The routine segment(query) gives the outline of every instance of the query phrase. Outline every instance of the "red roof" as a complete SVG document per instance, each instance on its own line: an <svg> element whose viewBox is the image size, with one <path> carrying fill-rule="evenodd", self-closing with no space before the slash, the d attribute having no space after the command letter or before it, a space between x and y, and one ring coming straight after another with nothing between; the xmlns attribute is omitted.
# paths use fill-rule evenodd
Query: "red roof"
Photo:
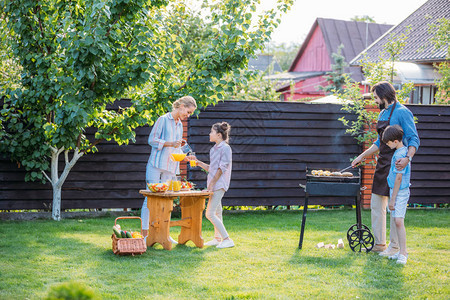
<svg viewBox="0 0 450 300"><path fill-rule="evenodd" d="M331 71L331 64L333 63L332 54L336 52L340 44L343 44L342 54L348 63L357 55L392 27L392 25L338 20L333 19L317 18L307 36L291 65L288 71L293 72ZM363 80L363 75L359 67L347 67L345 72L350 74L353 79L359 82Z"/></svg>

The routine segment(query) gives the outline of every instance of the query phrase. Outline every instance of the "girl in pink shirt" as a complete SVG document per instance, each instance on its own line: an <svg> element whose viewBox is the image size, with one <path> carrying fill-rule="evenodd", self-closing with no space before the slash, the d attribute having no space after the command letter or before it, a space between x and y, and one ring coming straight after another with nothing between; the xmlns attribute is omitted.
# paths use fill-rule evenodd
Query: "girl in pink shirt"
<svg viewBox="0 0 450 300"><path fill-rule="evenodd" d="M206 171L208 172L207 183L207 190L214 192L209 200L206 212L206 216L214 226L215 231L215 235L214 239L204 244L207 246L217 246L217 248L226 248L233 247L234 243L230 238L223 224L222 211L222 206L221 201L230 184L232 165L232 150L228 143L231 126L226 122L213 124L209 135L210 141L216 143L210 150L210 165L206 164L203 162L199 161L194 157L190 159L196 159L198 165Z"/></svg>

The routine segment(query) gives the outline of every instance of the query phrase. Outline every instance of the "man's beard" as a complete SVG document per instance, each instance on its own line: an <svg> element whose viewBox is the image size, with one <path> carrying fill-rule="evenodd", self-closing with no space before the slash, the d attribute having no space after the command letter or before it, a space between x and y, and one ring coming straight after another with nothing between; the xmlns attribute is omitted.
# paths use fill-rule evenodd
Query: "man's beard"
<svg viewBox="0 0 450 300"><path fill-rule="evenodd" d="M386 103L382 102L379 104L379 109L382 110L386 108L385 104Z"/></svg>

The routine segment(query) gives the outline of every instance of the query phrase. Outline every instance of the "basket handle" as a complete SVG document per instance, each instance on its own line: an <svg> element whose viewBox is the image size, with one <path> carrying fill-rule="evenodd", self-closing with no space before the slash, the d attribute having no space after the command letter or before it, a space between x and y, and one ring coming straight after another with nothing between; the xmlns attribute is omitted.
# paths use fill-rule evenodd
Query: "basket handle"
<svg viewBox="0 0 450 300"><path fill-rule="evenodd" d="M122 219L139 219L141 224L141 231L142 229L142 219L140 217L132 216L126 216L122 217L117 217L115 220L115 225L117 224L117 220Z"/></svg>

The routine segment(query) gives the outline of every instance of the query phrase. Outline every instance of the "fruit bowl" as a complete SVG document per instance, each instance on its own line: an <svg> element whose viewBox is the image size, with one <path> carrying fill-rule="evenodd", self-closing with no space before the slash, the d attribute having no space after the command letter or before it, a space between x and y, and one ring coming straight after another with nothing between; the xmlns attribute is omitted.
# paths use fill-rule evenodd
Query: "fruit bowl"
<svg viewBox="0 0 450 300"><path fill-rule="evenodd" d="M147 183L147 185L150 191L155 192L164 192L168 190L169 186L168 184L164 183Z"/></svg>
<svg viewBox="0 0 450 300"><path fill-rule="evenodd" d="M181 184L181 189L184 190L191 190L193 188L194 184L192 182L186 181L182 181Z"/></svg>

